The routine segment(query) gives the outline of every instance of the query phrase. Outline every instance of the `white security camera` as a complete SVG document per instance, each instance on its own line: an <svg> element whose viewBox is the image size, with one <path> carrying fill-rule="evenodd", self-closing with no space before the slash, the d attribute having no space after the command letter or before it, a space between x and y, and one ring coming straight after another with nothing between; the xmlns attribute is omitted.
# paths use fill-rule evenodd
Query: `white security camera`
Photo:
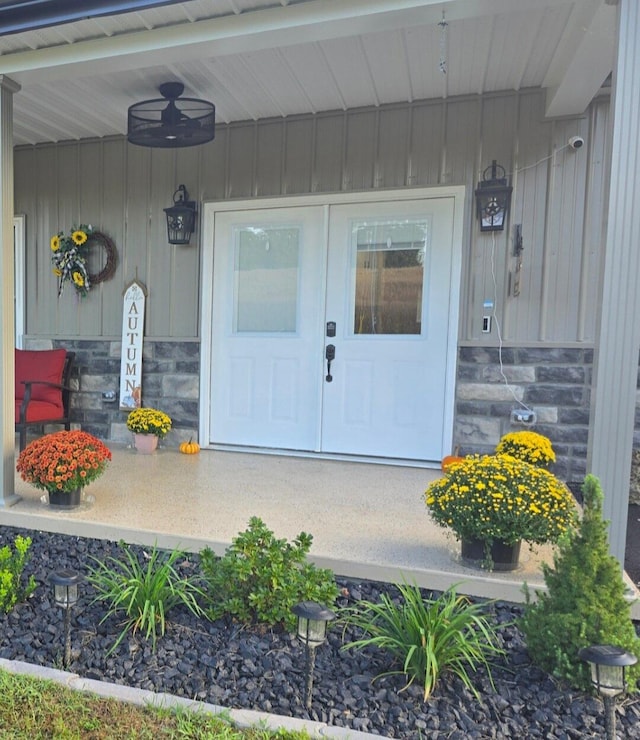
<svg viewBox="0 0 640 740"><path fill-rule="evenodd" d="M580 136L573 136L569 138L568 143L571 148L575 150L581 148L584 144L584 138Z"/></svg>

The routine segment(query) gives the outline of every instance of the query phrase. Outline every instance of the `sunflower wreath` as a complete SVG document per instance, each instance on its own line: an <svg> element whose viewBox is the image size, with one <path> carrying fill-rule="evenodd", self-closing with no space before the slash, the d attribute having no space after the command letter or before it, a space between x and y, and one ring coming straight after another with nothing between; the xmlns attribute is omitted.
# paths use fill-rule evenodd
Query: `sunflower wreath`
<svg viewBox="0 0 640 740"><path fill-rule="evenodd" d="M67 236L62 231L51 238L50 245L52 256L53 272L59 278L58 297L62 295L67 281L72 285L80 297L85 297L93 285L112 277L116 269L117 255L115 246L112 240L104 234L98 231L94 231L91 225L82 224L77 227L73 227ZM95 274L88 273L87 260L90 248L95 245L104 249L106 253L106 261L101 271Z"/></svg>

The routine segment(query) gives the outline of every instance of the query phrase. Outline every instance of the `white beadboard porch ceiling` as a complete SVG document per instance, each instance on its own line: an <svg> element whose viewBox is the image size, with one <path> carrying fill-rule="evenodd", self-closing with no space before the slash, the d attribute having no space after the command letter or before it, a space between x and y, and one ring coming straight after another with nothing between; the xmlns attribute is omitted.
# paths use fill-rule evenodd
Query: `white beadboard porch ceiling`
<svg viewBox="0 0 640 740"><path fill-rule="evenodd" d="M607 81L614 65L616 41L616 0L191 0L140 11L88 19L0 37L0 74L18 82L22 88L14 97L14 143L18 145L125 134L127 107L138 101L159 97L158 86L165 81L180 80L185 84L185 96L211 100L216 106L216 120L222 123L507 90L540 87L546 88L548 116L581 114ZM440 71L443 12L446 25L446 75Z"/></svg>

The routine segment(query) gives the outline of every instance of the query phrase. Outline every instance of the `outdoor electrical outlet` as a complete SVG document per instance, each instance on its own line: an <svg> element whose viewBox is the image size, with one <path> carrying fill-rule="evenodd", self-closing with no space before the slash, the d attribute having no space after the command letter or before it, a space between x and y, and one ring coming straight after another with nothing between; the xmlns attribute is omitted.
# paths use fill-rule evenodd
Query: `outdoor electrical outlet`
<svg viewBox="0 0 640 740"><path fill-rule="evenodd" d="M530 425L535 423L537 418L535 411L531 410L523 409L512 409L511 414L511 422L514 423L526 424Z"/></svg>
<svg viewBox="0 0 640 740"><path fill-rule="evenodd" d="M116 400L116 392L113 390L109 390L111 391L102 392L102 397L103 401L108 402L115 402Z"/></svg>
<svg viewBox="0 0 640 740"><path fill-rule="evenodd" d="M492 312L494 308L494 302L488 299L483 301L482 331L484 333L491 333L492 317Z"/></svg>

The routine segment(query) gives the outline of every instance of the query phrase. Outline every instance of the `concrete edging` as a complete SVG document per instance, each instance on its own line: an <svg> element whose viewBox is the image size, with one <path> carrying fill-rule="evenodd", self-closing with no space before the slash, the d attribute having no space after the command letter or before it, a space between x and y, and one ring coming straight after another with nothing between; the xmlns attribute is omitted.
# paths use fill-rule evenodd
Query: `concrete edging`
<svg viewBox="0 0 640 740"><path fill-rule="evenodd" d="M55 682L74 690L91 693L103 698L109 698L141 706L149 706L168 709L178 707L188 710L195 710L215 715L225 713L238 728L243 729L258 725L274 731L282 728L293 731L306 731L313 738L335 738L339 740L380 740L383 736L366 733L341 727L330 726L325 723L271 714L265 712L245 709L231 709L221 706L193 700L165 693L157 693L147 690L90 679L83 678L77 674L24 662L0 658L0 668L12 673Z"/></svg>

